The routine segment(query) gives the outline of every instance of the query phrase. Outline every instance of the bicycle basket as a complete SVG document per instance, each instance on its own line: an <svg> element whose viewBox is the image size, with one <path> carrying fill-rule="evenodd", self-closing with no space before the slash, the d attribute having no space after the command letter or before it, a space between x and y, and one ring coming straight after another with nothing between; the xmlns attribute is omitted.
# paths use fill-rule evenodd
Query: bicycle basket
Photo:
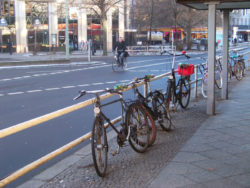
<svg viewBox="0 0 250 188"><path fill-rule="evenodd" d="M187 64L181 63L179 64L178 65L178 74L181 75L188 76L193 74L194 72L194 64Z"/></svg>

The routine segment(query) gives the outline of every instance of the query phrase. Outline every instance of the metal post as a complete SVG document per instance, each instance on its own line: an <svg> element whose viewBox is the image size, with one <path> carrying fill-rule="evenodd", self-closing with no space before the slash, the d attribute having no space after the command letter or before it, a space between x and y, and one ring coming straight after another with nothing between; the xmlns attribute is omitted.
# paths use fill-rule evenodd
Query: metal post
<svg viewBox="0 0 250 188"><path fill-rule="evenodd" d="M66 59L69 59L69 29L68 14L68 0L65 0L65 20L66 26L65 35L65 39L66 53Z"/></svg>
<svg viewBox="0 0 250 188"><path fill-rule="evenodd" d="M221 95L222 99L228 99L228 59L229 49L228 44L229 44L228 40L229 30L229 10L224 10L223 13L223 50L222 55L223 53L222 60L222 82L223 80L222 86L222 90Z"/></svg>
<svg viewBox="0 0 250 188"><path fill-rule="evenodd" d="M207 114L210 115L214 115L215 113L215 79L214 75L215 71L215 61L216 51L215 47L216 35L216 3L208 3L208 48L208 84L207 103Z"/></svg>
<svg viewBox="0 0 250 188"><path fill-rule="evenodd" d="M34 41L35 45L34 46L34 55L38 54L37 53L37 34L36 29L35 27L35 32Z"/></svg>
<svg viewBox="0 0 250 188"><path fill-rule="evenodd" d="M92 41L91 38L88 42L88 59L89 63L91 60L92 50L91 49L92 45Z"/></svg>
<svg viewBox="0 0 250 188"><path fill-rule="evenodd" d="M144 87L144 97L147 98L148 88L148 82L145 82Z"/></svg>
<svg viewBox="0 0 250 188"><path fill-rule="evenodd" d="M194 93L194 97L197 98L197 90L198 76L198 66L200 65L196 65L194 70L195 72L194 71L195 76L195 80Z"/></svg>

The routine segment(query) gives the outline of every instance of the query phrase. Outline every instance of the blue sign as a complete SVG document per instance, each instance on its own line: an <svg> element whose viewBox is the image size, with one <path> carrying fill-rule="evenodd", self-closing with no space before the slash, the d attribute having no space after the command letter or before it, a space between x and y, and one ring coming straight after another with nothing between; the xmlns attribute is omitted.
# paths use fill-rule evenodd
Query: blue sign
<svg viewBox="0 0 250 188"><path fill-rule="evenodd" d="M0 21L0 26L4 27L8 25L6 19L5 18L1 18Z"/></svg>

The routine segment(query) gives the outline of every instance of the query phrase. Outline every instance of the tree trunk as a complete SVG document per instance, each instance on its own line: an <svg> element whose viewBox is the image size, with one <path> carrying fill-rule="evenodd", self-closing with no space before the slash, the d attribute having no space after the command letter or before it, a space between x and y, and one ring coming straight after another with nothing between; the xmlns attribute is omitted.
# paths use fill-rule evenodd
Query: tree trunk
<svg viewBox="0 0 250 188"><path fill-rule="evenodd" d="M103 31L102 33L103 43L103 56L107 56L107 20L106 15L101 18L101 23Z"/></svg>
<svg viewBox="0 0 250 188"><path fill-rule="evenodd" d="M191 36L191 26L187 26L186 30L187 32L186 40L187 46L187 50L190 50L192 45Z"/></svg>

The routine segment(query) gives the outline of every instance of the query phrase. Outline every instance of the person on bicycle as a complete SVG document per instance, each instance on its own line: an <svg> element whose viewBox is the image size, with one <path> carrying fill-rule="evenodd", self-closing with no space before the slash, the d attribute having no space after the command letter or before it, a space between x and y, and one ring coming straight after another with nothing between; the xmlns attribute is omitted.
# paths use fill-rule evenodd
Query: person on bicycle
<svg viewBox="0 0 250 188"><path fill-rule="evenodd" d="M125 42L121 36L119 39L119 41L116 45L117 52L118 54L119 63L122 65L123 65L123 60L125 56L126 58L126 46Z"/></svg>

